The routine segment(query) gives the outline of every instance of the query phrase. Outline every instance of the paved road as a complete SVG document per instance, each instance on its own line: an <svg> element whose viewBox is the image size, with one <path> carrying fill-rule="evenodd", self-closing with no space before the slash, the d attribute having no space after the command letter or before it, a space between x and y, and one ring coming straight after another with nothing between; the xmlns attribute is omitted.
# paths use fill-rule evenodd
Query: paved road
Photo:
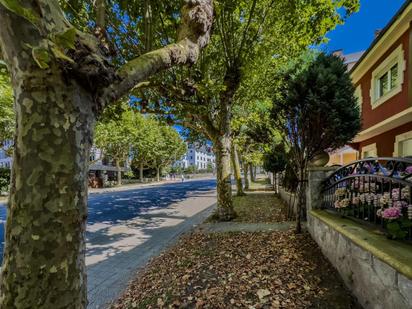
<svg viewBox="0 0 412 309"><path fill-rule="evenodd" d="M215 192L216 182L211 180L193 180L175 184L169 184L117 192L94 194L89 195L89 210L87 232L87 246L86 259L88 275L89 308L105 308L105 304L119 295L133 276L136 270L145 265L147 261L173 242L182 233L203 221L211 211L216 200ZM6 216L5 207L0 207L0 240L4 237L3 227ZM3 246L3 241L0 249L2 254Z"/></svg>

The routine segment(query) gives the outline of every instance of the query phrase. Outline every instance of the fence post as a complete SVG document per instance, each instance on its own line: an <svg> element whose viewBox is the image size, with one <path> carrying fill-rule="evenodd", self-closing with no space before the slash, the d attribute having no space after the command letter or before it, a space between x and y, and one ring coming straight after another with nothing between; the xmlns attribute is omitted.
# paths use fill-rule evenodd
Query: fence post
<svg viewBox="0 0 412 309"><path fill-rule="evenodd" d="M307 201L306 205L307 211L320 208L322 204L322 185L323 181L337 169L336 167L308 167L308 183L306 191L306 201Z"/></svg>

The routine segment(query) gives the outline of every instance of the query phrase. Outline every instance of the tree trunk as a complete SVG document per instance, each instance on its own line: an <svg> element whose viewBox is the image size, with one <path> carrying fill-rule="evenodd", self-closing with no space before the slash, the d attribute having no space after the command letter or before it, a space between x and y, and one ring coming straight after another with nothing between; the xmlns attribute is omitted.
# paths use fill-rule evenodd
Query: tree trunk
<svg viewBox="0 0 412 309"><path fill-rule="evenodd" d="M231 153L231 157L234 174L236 182L237 190L237 196L244 196L245 194L243 190L243 186L242 182L240 166L239 158L236 145L232 142Z"/></svg>
<svg viewBox="0 0 412 309"><path fill-rule="evenodd" d="M254 173L253 165L251 164L249 164L250 174L250 178L253 183L256 179Z"/></svg>
<svg viewBox="0 0 412 309"><path fill-rule="evenodd" d="M158 183L160 180L160 167L156 167L156 177Z"/></svg>
<svg viewBox="0 0 412 309"><path fill-rule="evenodd" d="M140 163L139 170L139 174L140 182L143 182L143 177L144 167L143 163Z"/></svg>
<svg viewBox="0 0 412 309"><path fill-rule="evenodd" d="M300 170L299 177L298 196L298 200L296 212L296 233L301 233L302 231L301 223L302 217L302 212L305 208L305 197L304 199L305 191L305 187L306 176L305 172L306 168L301 168Z"/></svg>
<svg viewBox="0 0 412 309"><path fill-rule="evenodd" d="M1 53L11 74L15 99L16 120L17 124L11 186L7 218L0 292L0 308L87 308L87 289L85 259L85 232L87 213L87 180L89 157L96 115L107 105L128 94L131 89L154 74L173 66L196 63L202 49L208 43L213 17L213 5L211 0L187 3L182 10L181 18L183 22L178 36L180 41L134 59L115 71L102 51L100 42L93 41L92 36L76 31L72 63L62 58L60 48L50 42L59 34L66 33L72 27L60 8L58 1L0 1L0 39Z"/></svg>
<svg viewBox="0 0 412 309"><path fill-rule="evenodd" d="M249 168L249 164L244 164L244 174L245 186L245 190L248 190L250 187L250 181Z"/></svg>
<svg viewBox="0 0 412 309"><path fill-rule="evenodd" d="M1 290L1 308L87 308L86 290L87 292L85 258L85 231L87 212L87 186L88 162L92 139L92 132L95 122L92 99L77 83L64 78L57 68L53 67L47 70L42 70L31 65L21 66L13 72L17 126L12 174L12 180L6 228L6 242L2 269Z"/></svg>
<svg viewBox="0 0 412 309"><path fill-rule="evenodd" d="M117 185L120 186L122 185L122 173L120 163L117 159L116 161L117 177Z"/></svg>
<svg viewBox="0 0 412 309"><path fill-rule="evenodd" d="M220 221L230 221L235 217L235 213L233 208L232 193L231 178L230 155L231 141L229 136L223 136L219 137L215 143L216 158L217 168L217 210Z"/></svg>

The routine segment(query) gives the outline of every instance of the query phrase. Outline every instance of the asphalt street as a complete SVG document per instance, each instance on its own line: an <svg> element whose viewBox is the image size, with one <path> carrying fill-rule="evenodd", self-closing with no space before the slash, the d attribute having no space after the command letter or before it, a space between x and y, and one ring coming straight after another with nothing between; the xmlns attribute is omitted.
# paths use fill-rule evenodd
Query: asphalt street
<svg viewBox="0 0 412 309"><path fill-rule="evenodd" d="M165 208L172 204L183 200L194 193L206 192L214 189L216 185L216 181L212 178L207 180L195 180L178 183L169 184L115 192L89 194L88 224L88 228L100 222L113 223L134 218L145 212L149 209L160 208ZM0 262L2 258L4 243L4 235L5 221L7 216L6 203L0 203Z"/></svg>
<svg viewBox="0 0 412 309"><path fill-rule="evenodd" d="M139 268L144 266L147 261L176 240L180 234L188 230L194 225L201 223L210 212L216 200L215 190L216 182L213 178L204 180L192 180L179 183L166 184L114 192L94 193L89 195L89 203L86 239L87 237L86 260L88 272L89 308L104 308L108 301L116 298L126 286L128 281ZM2 256L4 244L4 227L7 214L5 204L0 204L0 257Z"/></svg>

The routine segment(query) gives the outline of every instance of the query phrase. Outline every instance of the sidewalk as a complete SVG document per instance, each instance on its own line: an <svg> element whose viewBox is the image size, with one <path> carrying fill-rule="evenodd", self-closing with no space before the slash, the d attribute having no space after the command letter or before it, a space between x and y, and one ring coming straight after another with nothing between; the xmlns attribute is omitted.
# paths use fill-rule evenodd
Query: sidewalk
<svg viewBox="0 0 412 309"><path fill-rule="evenodd" d="M118 298L138 271L142 269L152 257L158 256L161 252L175 243L180 235L184 234L203 222L210 215L214 208L216 200L216 192L214 190L205 192L199 192L186 199L173 204L163 209L153 209L132 219L104 226L104 222L100 224L88 227L88 234L86 260L88 276L88 292L89 302L88 309L103 309Z"/></svg>
<svg viewBox="0 0 412 309"><path fill-rule="evenodd" d="M307 232L295 234L293 230L294 222L279 221L285 216L257 216L255 222L231 222L203 223L192 232L181 237L177 243L149 262L135 277L121 297L110 309L141 308L286 308L312 308L361 309L358 305L335 270L322 254L319 248ZM275 193L259 192L243 197L236 197L234 202L235 212L248 208L250 216L239 216L245 220L257 211L259 212L270 207L284 209L279 199L277 204L270 203ZM269 197L263 208L261 199L264 195ZM244 200L248 207L243 207L239 200Z"/></svg>

